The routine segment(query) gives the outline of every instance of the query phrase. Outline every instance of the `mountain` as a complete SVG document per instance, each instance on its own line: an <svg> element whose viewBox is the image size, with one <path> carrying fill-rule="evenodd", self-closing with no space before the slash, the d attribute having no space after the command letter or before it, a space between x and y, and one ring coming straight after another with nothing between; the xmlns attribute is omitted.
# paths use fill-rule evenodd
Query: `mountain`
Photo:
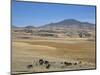
<svg viewBox="0 0 100 75"><path fill-rule="evenodd" d="M54 27L58 27L57 28L61 27L68 28L74 28L72 27L77 28L94 28L96 26L94 24L86 22L82 22L74 19L67 19L63 20L59 22L47 24L43 26L40 27L45 28L52 27L50 28Z"/></svg>
<svg viewBox="0 0 100 75"><path fill-rule="evenodd" d="M23 27L29 29L36 28L33 26L25 26L27 27Z"/></svg>

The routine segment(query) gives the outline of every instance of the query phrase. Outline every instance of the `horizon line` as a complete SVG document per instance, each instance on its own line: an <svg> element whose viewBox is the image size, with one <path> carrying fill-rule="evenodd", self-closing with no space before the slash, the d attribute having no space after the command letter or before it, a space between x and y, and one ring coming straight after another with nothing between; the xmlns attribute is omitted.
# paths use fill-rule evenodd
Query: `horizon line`
<svg viewBox="0 0 100 75"><path fill-rule="evenodd" d="M96 25L95 24L97 23L93 23L86 21L78 21L80 20L69 18L71 19L64 19L59 21L46 23L38 26L39 25L36 26L31 24L29 25L21 25L19 26L11 24L13 25L11 26L20 27L24 27L28 26L39 27L53 23L57 23L65 20L74 20L85 23L85 22L88 23Z"/></svg>

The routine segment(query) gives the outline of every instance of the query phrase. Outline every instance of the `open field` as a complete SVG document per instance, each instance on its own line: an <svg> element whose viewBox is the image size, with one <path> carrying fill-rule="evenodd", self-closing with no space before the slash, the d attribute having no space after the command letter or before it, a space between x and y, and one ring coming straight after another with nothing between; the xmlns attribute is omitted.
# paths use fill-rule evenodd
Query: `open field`
<svg viewBox="0 0 100 75"><path fill-rule="evenodd" d="M12 56L11 71L12 75L16 75L30 73L50 72L62 71L66 71L85 70L89 70L96 69L96 11L96 6L87 6L81 5L83 6L78 5L74 5L70 4L66 5L60 4L52 4L54 3L49 4L44 2L44 3L33 2L32 5L30 2L26 3L20 2L22 3L16 2L15 0L13 1L12 2L12 24L11 28L12 52Z"/></svg>
<svg viewBox="0 0 100 75"><path fill-rule="evenodd" d="M36 36L38 37L26 38L13 38L12 41L12 73L23 73L36 72L53 71L71 70L84 69L94 69L95 67L95 41L91 40L93 41L88 40L88 38L60 38L44 37L40 37ZM47 63L44 62L47 61ZM41 62L42 60L42 64Z"/></svg>

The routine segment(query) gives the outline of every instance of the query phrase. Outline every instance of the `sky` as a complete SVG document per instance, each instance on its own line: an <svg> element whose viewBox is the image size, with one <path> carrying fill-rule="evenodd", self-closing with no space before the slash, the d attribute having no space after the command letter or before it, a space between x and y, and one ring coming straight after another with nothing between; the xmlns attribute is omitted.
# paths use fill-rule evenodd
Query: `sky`
<svg viewBox="0 0 100 75"><path fill-rule="evenodd" d="M42 25L46 25L45 24L58 22L65 19L75 19L83 22L87 22L95 24L95 6L78 5L63 4L43 3L36 2L38 3L34 2L27 2L13 1L12 4L12 25L19 26L19 27L23 27L29 25L33 26L38 27Z"/></svg>

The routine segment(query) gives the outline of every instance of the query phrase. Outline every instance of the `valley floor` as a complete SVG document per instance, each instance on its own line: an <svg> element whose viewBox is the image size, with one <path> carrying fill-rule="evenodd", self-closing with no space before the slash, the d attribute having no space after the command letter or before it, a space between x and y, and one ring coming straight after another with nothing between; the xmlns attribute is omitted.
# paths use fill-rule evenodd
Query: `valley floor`
<svg viewBox="0 0 100 75"><path fill-rule="evenodd" d="M38 37L34 37L30 39L12 39L12 73L24 73L39 72L56 71L71 70L88 69L95 69L95 64L96 66L95 59L95 41L90 41L86 38L81 39L79 38L50 38ZM41 65L40 60L42 60L43 62ZM43 63L45 62L43 61L47 61L47 63Z"/></svg>

